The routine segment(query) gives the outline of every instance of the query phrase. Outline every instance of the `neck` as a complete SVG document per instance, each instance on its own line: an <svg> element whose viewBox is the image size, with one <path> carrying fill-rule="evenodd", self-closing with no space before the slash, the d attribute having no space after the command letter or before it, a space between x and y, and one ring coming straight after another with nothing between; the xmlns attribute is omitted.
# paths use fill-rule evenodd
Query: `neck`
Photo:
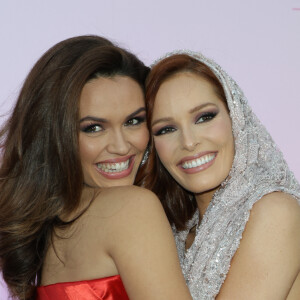
<svg viewBox="0 0 300 300"><path fill-rule="evenodd" d="M195 197L200 215L200 219L202 219L203 215L204 215L207 208L211 201L213 196L217 189L217 188L210 190L203 193L195 194Z"/></svg>

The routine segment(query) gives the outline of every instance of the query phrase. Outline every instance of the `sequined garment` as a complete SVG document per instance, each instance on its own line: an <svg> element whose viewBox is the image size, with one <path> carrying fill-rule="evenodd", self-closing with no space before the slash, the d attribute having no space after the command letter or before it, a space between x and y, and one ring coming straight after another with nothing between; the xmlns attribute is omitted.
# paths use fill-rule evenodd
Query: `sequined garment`
<svg viewBox="0 0 300 300"><path fill-rule="evenodd" d="M200 54L188 51L177 51L168 54L158 61L175 54L186 54L202 62L212 70L220 81L224 89L232 121L232 128L235 141L235 155L233 165L228 177L215 194L203 217L200 225L196 229L195 243L185 252L185 241L190 228L197 224L199 219L198 211L188 223L187 230L178 233L173 227L180 260L184 275L194 300L206 300L213 299L217 296L229 270L231 261L238 247L253 204L265 195L275 191L281 191L293 195L300 202L300 187L293 174L289 169L282 155L269 134L251 110L243 93L234 80L216 63Z"/></svg>

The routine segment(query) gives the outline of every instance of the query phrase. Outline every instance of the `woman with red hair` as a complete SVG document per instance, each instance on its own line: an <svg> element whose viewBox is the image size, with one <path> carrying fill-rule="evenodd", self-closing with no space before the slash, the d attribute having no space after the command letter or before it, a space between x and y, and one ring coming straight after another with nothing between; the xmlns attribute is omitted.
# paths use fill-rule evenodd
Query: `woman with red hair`
<svg viewBox="0 0 300 300"><path fill-rule="evenodd" d="M223 299L299 299L300 283L300 234L300 187L269 134L251 110L241 90L222 68L213 61L197 53L180 51L167 55L154 64L147 81L146 99L148 112L148 124L152 134L152 145L143 184L159 196L173 229L184 275L194 300Z"/></svg>

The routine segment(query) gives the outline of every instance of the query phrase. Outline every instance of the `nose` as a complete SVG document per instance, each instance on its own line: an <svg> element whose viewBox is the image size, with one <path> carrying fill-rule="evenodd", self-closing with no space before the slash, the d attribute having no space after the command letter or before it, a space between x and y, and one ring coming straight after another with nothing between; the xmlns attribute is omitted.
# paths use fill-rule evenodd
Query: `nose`
<svg viewBox="0 0 300 300"><path fill-rule="evenodd" d="M110 140L107 147L108 152L113 154L124 155L128 154L130 150L130 144L126 136L122 131L123 130L117 130L113 132L114 133L110 136Z"/></svg>
<svg viewBox="0 0 300 300"><path fill-rule="evenodd" d="M187 128L182 130L182 148L186 150L191 151L195 150L196 146L200 143L199 138L191 128Z"/></svg>

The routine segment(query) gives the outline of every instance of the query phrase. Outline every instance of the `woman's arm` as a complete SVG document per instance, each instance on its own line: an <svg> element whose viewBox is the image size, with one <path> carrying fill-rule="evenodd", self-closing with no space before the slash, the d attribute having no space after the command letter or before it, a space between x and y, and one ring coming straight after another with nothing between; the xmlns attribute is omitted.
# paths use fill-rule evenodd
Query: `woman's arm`
<svg viewBox="0 0 300 300"><path fill-rule="evenodd" d="M299 280L300 262L300 206L294 198L286 194L277 192L265 196L255 204L252 210L241 241L240 246L232 260L229 272L219 294L216 299L220 300L227 299L233 300L237 299L274 300L293 299L287 298L291 289L296 289L295 282L297 277L297 284L300 284ZM300 299L299 295L294 299Z"/></svg>
<svg viewBox="0 0 300 300"><path fill-rule="evenodd" d="M126 290L131 300L154 300L192 300L181 271L175 244L170 226L160 203L156 196L150 191L135 187L119 188L118 197L125 198L119 200L124 203L122 208L116 215L116 219L111 224L110 236L107 243L107 250L113 259L120 274Z"/></svg>

